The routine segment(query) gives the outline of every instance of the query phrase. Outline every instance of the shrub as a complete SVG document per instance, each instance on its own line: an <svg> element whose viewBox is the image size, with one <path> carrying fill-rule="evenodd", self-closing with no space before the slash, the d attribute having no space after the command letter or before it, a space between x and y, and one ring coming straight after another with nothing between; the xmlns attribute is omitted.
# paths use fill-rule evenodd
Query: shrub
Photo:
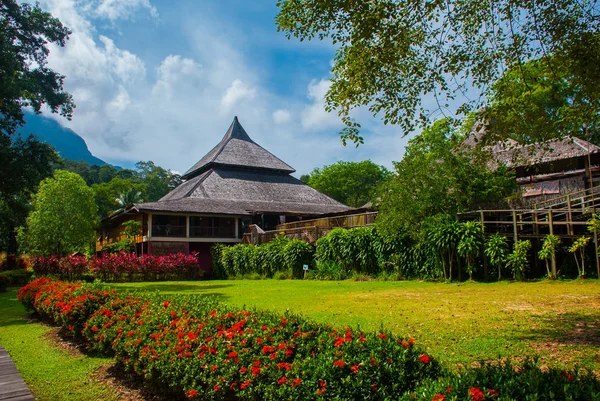
<svg viewBox="0 0 600 401"><path fill-rule="evenodd" d="M174 301L156 294L138 298L106 292L91 285L50 281L37 293L34 306L38 313L53 320L87 342L91 350L112 355L128 371L143 377L147 384L169 389L175 398L185 394L187 398L208 399L382 399L397 398L429 380L439 377L442 370L437 361L415 345L413 340L403 340L388 333L367 333L349 328L343 329L312 323L294 315L234 309L200 297L180 297Z"/></svg>
<svg viewBox="0 0 600 401"><path fill-rule="evenodd" d="M329 260L322 261L318 260L315 265L315 268L313 274L314 278L318 280L342 280L347 278L347 274L336 262Z"/></svg>
<svg viewBox="0 0 600 401"><path fill-rule="evenodd" d="M1 274L0 275L0 292L5 292L9 286L10 284L10 280L5 275Z"/></svg>
<svg viewBox="0 0 600 401"><path fill-rule="evenodd" d="M4 271L17 270L23 270L28 267L27 260L23 257L17 257L16 255L10 254L6 258L0 265L0 272Z"/></svg>
<svg viewBox="0 0 600 401"><path fill-rule="evenodd" d="M528 240L521 240L523 241L518 241L514 244L514 248L512 253L508 255L507 260L507 265L513 273L513 278L523 280L525 277L525 273L527 268L529 264L528 257L528 253L531 248L531 242Z"/></svg>
<svg viewBox="0 0 600 401"><path fill-rule="evenodd" d="M11 270L0 273L0 276L5 278L5 279L8 284L7 286L22 286L28 283L32 276L33 272L26 270Z"/></svg>
<svg viewBox="0 0 600 401"><path fill-rule="evenodd" d="M30 283L21 288L17 294L18 301L23 304L27 310L34 310L34 303L36 296L41 290L55 281L55 280L50 278L42 277L34 280Z"/></svg>

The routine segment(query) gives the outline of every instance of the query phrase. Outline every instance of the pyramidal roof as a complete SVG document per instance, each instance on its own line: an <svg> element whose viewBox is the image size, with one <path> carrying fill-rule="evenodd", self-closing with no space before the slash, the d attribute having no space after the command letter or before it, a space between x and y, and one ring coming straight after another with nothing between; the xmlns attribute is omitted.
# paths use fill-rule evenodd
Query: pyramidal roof
<svg viewBox="0 0 600 401"><path fill-rule="evenodd" d="M226 166L256 170L269 170L288 174L296 171L293 168L253 141L246 132L239 122L237 115L222 140L198 162L182 175L183 179L188 180L201 174L211 168L216 167L226 167Z"/></svg>

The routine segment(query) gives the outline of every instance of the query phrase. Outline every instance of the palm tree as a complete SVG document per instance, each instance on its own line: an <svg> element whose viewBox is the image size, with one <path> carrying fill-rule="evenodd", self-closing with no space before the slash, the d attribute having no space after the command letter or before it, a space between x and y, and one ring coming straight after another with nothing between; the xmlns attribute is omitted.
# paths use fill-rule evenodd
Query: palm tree
<svg viewBox="0 0 600 401"><path fill-rule="evenodd" d="M115 199L115 201L120 207L111 214L115 214L123 212L132 207L134 203L141 201L141 192L131 188L125 192L121 193L118 198Z"/></svg>

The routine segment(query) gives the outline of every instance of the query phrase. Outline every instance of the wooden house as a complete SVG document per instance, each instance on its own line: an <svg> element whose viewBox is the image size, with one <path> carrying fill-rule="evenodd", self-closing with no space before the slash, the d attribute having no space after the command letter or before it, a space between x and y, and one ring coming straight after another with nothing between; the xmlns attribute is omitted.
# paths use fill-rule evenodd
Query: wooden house
<svg viewBox="0 0 600 401"><path fill-rule="evenodd" d="M176 252L199 252L201 261L209 269L211 264L209 248L215 243L239 243L250 225L256 225L265 231L273 229L280 224L350 210L350 208L317 191L291 175L296 170L253 141L235 117L223 139L182 176L184 182L158 201L135 204L127 210L106 219L99 230L96 248L98 253L106 246L119 240L122 222L133 219L142 222L142 234L136 240L138 254L166 254Z"/></svg>

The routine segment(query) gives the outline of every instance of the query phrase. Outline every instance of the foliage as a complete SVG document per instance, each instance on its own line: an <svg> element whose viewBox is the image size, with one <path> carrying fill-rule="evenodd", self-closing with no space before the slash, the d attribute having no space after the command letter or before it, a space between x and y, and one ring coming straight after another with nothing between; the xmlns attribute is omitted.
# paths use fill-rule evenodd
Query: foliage
<svg viewBox="0 0 600 401"><path fill-rule="evenodd" d="M229 246L220 243L216 243L211 246L210 250L211 254L213 263L212 268L212 272L213 278L218 279L226 279L227 275L221 261L223 249Z"/></svg>
<svg viewBox="0 0 600 401"><path fill-rule="evenodd" d="M329 260L325 260L323 261L317 260L315 264L315 268L310 277L319 280L337 280L335 281L343 280L347 278L347 274L336 262Z"/></svg>
<svg viewBox="0 0 600 401"><path fill-rule="evenodd" d="M590 237L582 236L574 241L572 245L569 247L568 252L573 253L576 262L579 274L579 277L584 278L586 274L585 269L585 249L590 241ZM578 259L577 253L579 253L579 257Z"/></svg>
<svg viewBox="0 0 600 401"><path fill-rule="evenodd" d="M529 265L528 257L528 253L531 248L531 242L528 240L520 240L515 243L513 248L513 252L508 255L507 260L507 266L512 272L515 279L525 280L525 272Z"/></svg>
<svg viewBox="0 0 600 401"><path fill-rule="evenodd" d="M132 188L126 191L121 193L115 200L119 207L117 210L113 211L113 214L117 214L125 211L132 207L136 203L142 201L141 196L141 191L138 191Z"/></svg>
<svg viewBox="0 0 600 401"><path fill-rule="evenodd" d="M495 234L490 235L486 241L484 247L484 254L488 259L490 263L498 268L498 280L502 280L502 266L506 263L507 259L508 249L508 245L506 237L498 233L493 233Z"/></svg>
<svg viewBox="0 0 600 401"><path fill-rule="evenodd" d="M319 191L342 203L352 207L360 207L369 202L375 203L381 186L391 177L391 173L384 167L376 164L369 160L359 162L351 162L339 161L336 163L319 168L315 168L310 174L301 177L301 180Z"/></svg>
<svg viewBox="0 0 600 401"><path fill-rule="evenodd" d="M92 189L94 190L96 203L99 211L99 215L101 219L108 217L118 206L117 200L121 194L130 192L139 193L146 191L146 186L142 183L137 183L130 179L125 179L116 177L105 183L93 184ZM127 200L125 197L125 201L127 205Z"/></svg>
<svg viewBox="0 0 600 401"><path fill-rule="evenodd" d="M0 73L0 135L12 135L17 127L24 125L23 108L31 107L36 113L40 113L42 105L46 105L52 112L57 112L70 119L74 106L71 95L63 91L63 83L64 77L47 67L48 44L52 43L59 46L64 46L70 32L60 21L41 9L38 5L34 6L27 3L19 3L14 0L5 0L0 5L0 58L1 62Z"/></svg>
<svg viewBox="0 0 600 401"><path fill-rule="evenodd" d="M549 278L553 279L557 278L552 274L549 264L550 260L555 257L555 254L561 242L560 238L553 234L549 234L544 237L544 240L542 246L538 253L539 259L544 260L546 264L547 272Z"/></svg>
<svg viewBox="0 0 600 401"><path fill-rule="evenodd" d="M16 239L16 228L23 225L30 210L30 197L35 191L41 180L52 175L52 163L56 162L59 158L53 148L47 144L39 142L31 136L24 140L20 137L13 140L6 136L0 134L0 177L0 250L6 250L10 255L18 252L18 245Z"/></svg>
<svg viewBox="0 0 600 401"><path fill-rule="evenodd" d="M34 293L33 305L38 314L49 318L88 344L88 348L100 354L112 355L126 371L144 378L147 385L168 390L172 397L227 399L351 399L445 400L534 399L599 400L600 381L583 368L570 371L540 366L535 360L526 359L517 366L505 361L484 364L480 367L462 368L455 372L442 369L436 359L415 344L414 340L404 340L386 332L366 332L349 328L339 329L313 323L288 313L284 315L229 307L206 298L186 296L131 295L114 293L95 286L57 282L33 283L22 292Z"/></svg>
<svg viewBox="0 0 600 401"><path fill-rule="evenodd" d="M18 270L11 270L0 272L0 288L5 284L5 288L9 286L21 286L27 284L34 273L28 270L20 269Z"/></svg>
<svg viewBox="0 0 600 401"><path fill-rule="evenodd" d="M87 186L82 178L76 174L57 169L53 177L48 178L41 182L39 190L33 200L33 209L27 219L27 226L23 234L27 248L34 254L48 255L55 254L62 255L87 250L94 238L97 210L93 197L93 191Z"/></svg>
<svg viewBox="0 0 600 401"><path fill-rule="evenodd" d="M261 397L272 399L311 399L334 396L343 399L381 399L406 393L422 382L439 377L441 369L437 361L415 345L413 340L404 340L387 333L367 333L349 328L342 330L313 323L292 315L234 309L203 298L181 297L174 299L154 296L136 297L111 293L89 285L50 282L42 286L35 296L34 307L38 313L52 320L88 343L90 349L105 354L114 354L117 361L128 371L144 377L147 383L167 389L175 397L223 399L255 399ZM40 287L35 282L30 285Z"/></svg>
<svg viewBox="0 0 600 401"><path fill-rule="evenodd" d="M427 236L435 248L439 253L442 261L444 278L446 280L451 280L453 272L453 264L455 256L460 240L460 226L458 222L450 216L446 214L441 214L428 219L426 226L426 230ZM449 267L448 272L446 268L447 263Z"/></svg>
<svg viewBox="0 0 600 401"><path fill-rule="evenodd" d="M14 255L7 255L6 259L0 263L0 272L10 270L20 270L28 268L28 261L23 256L19 257L13 254Z"/></svg>
<svg viewBox="0 0 600 401"><path fill-rule="evenodd" d="M526 2L514 0L432 2L385 0L362 2L327 0L278 0L280 11L276 19L278 27L288 38L295 37L302 41L316 38L329 40L337 47L332 68L332 83L325 97L327 111L337 111L346 127L342 133L342 141L362 142L359 132L360 123L355 120L353 110L365 105L374 116L381 114L384 122L399 125L400 131L409 134L417 125L426 126L432 114L447 113L451 103L456 104L456 96L462 96L466 101L456 110L462 114L480 108L482 96L490 93L490 83L496 81L509 68L527 78L522 68L527 61L551 55L565 69L568 87L579 88L571 98L569 107L585 109L591 103L597 105L600 50L598 31L598 10L596 1L569 0L541 2ZM533 140L541 140L548 131L529 130L526 135ZM431 109L423 100L432 96L438 104Z"/></svg>
<svg viewBox="0 0 600 401"><path fill-rule="evenodd" d="M490 122L484 139L488 143L506 139L507 135L521 142L526 142L533 136L545 139L561 138L569 136L574 136L590 140L596 144L600 144L600 122L599 117L600 105L597 94L589 99L586 91L592 88L573 74L572 66L576 60L548 56L514 65L506 71L502 77L492 85L489 104L481 117ZM594 40L594 45L600 48L597 36Z"/></svg>
<svg viewBox="0 0 600 401"><path fill-rule="evenodd" d="M136 243L137 243L136 237L143 235L142 234L142 223L138 221L134 220L127 220L121 224L122 230L120 233L120 236L125 237L117 241L106 245L102 248L102 252L112 253L116 253L124 251L127 252L135 252Z"/></svg>
<svg viewBox="0 0 600 401"><path fill-rule="evenodd" d="M303 264L310 264L313 258L313 247L309 244L303 241L296 239L289 239L284 236L278 236L270 242L259 246L239 244L229 247L220 247L215 250L220 251L220 256L214 258L213 270L221 271L222 270L226 277L241 277L250 273L257 273L262 276L272 277L276 271L285 270L289 270L295 278L301 278L303 274Z"/></svg>
<svg viewBox="0 0 600 401"><path fill-rule="evenodd" d="M516 182L513 175L502 165L492 171L488 166L489 154L480 149L461 146L462 138L447 118L437 122L410 141L402 160L395 163L396 174L383 192L378 219L378 225L385 233L394 234L400 229L409 230L417 235L427 218L441 214L453 216L457 213L472 210L485 205L494 205L501 201L516 188Z"/></svg>
<svg viewBox="0 0 600 401"><path fill-rule="evenodd" d="M0 273L0 293L6 291L10 284L10 279L6 276Z"/></svg>
<svg viewBox="0 0 600 401"><path fill-rule="evenodd" d="M480 222L474 221L468 221L460 224L459 233L460 239L457 247L457 251L460 256L466 259L467 263L467 270L469 274L469 279L472 280L473 273L475 269L475 260L482 246L483 240L483 227Z"/></svg>

